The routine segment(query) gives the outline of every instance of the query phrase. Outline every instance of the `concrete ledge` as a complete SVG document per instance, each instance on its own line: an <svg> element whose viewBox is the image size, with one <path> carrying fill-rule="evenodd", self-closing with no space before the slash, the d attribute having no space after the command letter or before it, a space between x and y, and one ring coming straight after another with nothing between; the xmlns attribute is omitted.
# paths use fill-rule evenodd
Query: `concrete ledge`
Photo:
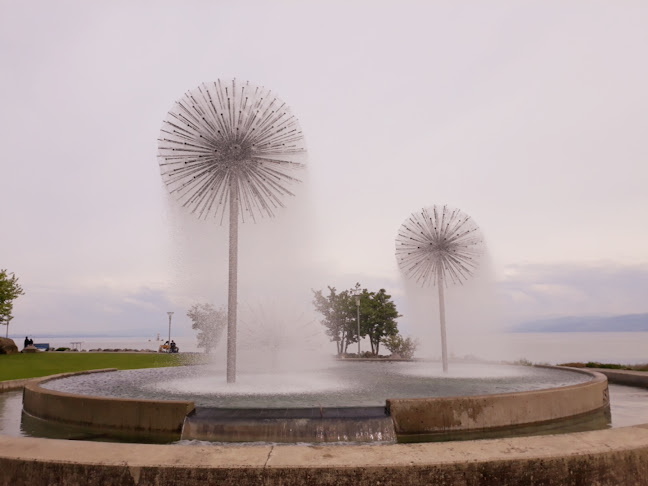
<svg viewBox="0 0 648 486"><path fill-rule="evenodd" d="M372 446L165 446L130 444L90 443L44 439L0 437L0 486L43 485L115 485L162 486L176 484L191 486L212 484L244 486L254 484L290 486L295 485L436 485L440 486L471 485L492 486L567 485L630 486L648 484L648 425L563 435L462 442Z"/></svg>
<svg viewBox="0 0 648 486"><path fill-rule="evenodd" d="M648 372L635 371L629 370L617 370L597 368L592 370L605 375L610 383L644 388L648 388Z"/></svg>
<svg viewBox="0 0 648 486"><path fill-rule="evenodd" d="M26 379L10 380L4 381L0 381L0 392L16 390L21 389L28 383L36 379L34 378L30 378Z"/></svg>
<svg viewBox="0 0 648 486"><path fill-rule="evenodd" d="M0 486L76 485L115 485L162 486L178 484L193 486L213 484L244 486L249 484L280 485L364 485L511 486L585 486L636 486L648 484L648 425L573 434L459 442L357 446L171 446L99 443L30 438L0 437Z"/></svg>
<svg viewBox="0 0 648 486"><path fill-rule="evenodd" d="M103 369L72 372L44 376L13 380L0 381L0 392L22 389L29 383L39 383L53 379L85 374L98 373L116 371L118 370L115 368L110 368L106 369Z"/></svg>
<svg viewBox="0 0 648 486"><path fill-rule="evenodd" d="M396 433L400 435L429 434L440 434L456 431L471 431L540 424L596 412L609 406L609 396L606 377L598 372L581 371L593 377L591 381L571 386L515 393L453 397L405 399L387 399L387 407L393 419Z"/></svg>
<svg viewBox="0 0 648 486"><path fill-rule="evenodd" d="M524 392L475 396L402 399L387 399L387 406L394 426L393 430L400 440L411 441L416 436L433 435L445 436L449 439L460 437L455 433L469 433L481 431L492 431L543 424L599 412L610 407L606 376L587 370L569 370L585 374L593 378L588 382L570 386ZM170 432L180 434L187 415L194 410L194 402L113 398L67 393L42 388L39 384L65 375L58 375L28 382L24 387L23 407L26 412L35 417L62 423L93 427L100 429L113 429L152 432ZM257 434L249 440L274 441L264 436L259 436L257 432L266 430L266 423L258 420L252 425ZM210 430L218 432L211 440L232 440L224 437L221 423L211 425ZM190 438L208 439L202 432Z"/></svg>
<svg viewBox="0 0 648 486"><path fill-rule="evenodd" d="M23 409L32 416L43 419L72 424L105 428L150 432L181 432L185 417L194 409L194 403L190 401L163 401L97 397L67 393L46 389L39 385L43 382L69 375L65 374L52 376L30 381L24 385L23 398ZM95 372L115 371L113 370L96 370Z"/></svg>
<svg viewBox="0 0 648 486"><path fill-rule="evenodd" d="M392 420L385 412L384 407L340 407L285 409L235 409L199 408L185 420L181 438L185 440L202 440L218 442L315 443L338 442L377 442L381 441L394 442L396 438Z"/></svg>

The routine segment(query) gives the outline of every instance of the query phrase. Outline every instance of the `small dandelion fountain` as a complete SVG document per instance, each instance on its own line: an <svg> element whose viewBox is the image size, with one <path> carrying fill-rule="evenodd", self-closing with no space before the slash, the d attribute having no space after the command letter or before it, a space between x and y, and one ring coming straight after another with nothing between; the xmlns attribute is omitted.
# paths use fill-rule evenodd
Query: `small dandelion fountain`
<svg viewBox="0 0 648 486"><path fill-rule="evenodd" d="M227 213L229 217L229 274L228 297L227 382L236 382L236 330L237 308L238 229L239 216L244 223L247 216L254 222L257 217L273 217L276 209L284 206L281 198L294 195L289 189L289 185L300 181L292 174L303 167L306 152L303 134L296 118L285 103L267 89L234 79L204 83L186 94L174 104L163 123L158 141L158 156L162 177L169 191L191 212L204 219L211 217L220 219L221 225Z"/></svg>
<svg viewBox="0 0 648 486"><path fill-rule="evenodd" d="M406 277L413 279L421 286L438 285L443 371L448 371L444 292L444 288L449 279L453 284L461 284L472 275L477 266L483 243L479 228L471 218L457 209L434 205L412 214L400 227L396 240L396 256L399 266Z"/></svg>

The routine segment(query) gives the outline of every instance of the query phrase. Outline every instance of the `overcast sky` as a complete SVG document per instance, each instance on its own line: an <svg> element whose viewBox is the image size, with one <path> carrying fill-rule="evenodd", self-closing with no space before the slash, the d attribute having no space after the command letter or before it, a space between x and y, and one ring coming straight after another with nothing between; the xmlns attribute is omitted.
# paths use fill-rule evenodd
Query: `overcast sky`
<svg viewBox="0 0 648 486"><path fill-rule="evenodd" d="M556 315L648 312L648 89L648 4L644 1L424 1L229 2L207 1L0 1L0 168L0 267L16 273L27 293L15 302L15 332L151 332L165 327L167 310L175 310L179 326L187 325L186 308L197 300L225 304L227 228L196 223L178 209L162 184L156 154L160 124L176 99L203 82L236 77L275 90L299 118L309 146L308 170L300 192L277 218L242 230L241 299L249 303L266 294L297 306L308 306L310 288L363 286L387 288L407 310L405 291L394 257L394 239L399 226L411 213L431 204L449 204L472 216L483 231L488 249L479 279L491 283L502 321Z"/></svg>

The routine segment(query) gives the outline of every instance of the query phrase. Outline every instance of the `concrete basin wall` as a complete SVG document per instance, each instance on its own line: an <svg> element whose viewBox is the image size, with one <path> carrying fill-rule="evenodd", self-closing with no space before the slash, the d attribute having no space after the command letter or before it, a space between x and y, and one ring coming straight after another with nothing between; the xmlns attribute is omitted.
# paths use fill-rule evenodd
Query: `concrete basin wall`
<svg viewBox="0 0 648 486"><path fill-rule="evenodd" d="M34 378L30 378L26 379L20 379L14 380L0 381L0 393L6 391L11 391L16 390L23 389L25 385L34 380Z"/></svg>
<svg viewBox="0 0 648 486"><path fill-rule="evenodd" d="M22 389L29 383L39 383L54 379L86 374L99 373L117 371L117 368L108 368L106 369L90 370L64 373L39 377L4 381L0 381L0 392Z"/></svg>
<svg viewBox="0 0 648 486"><path fill-rule="evenodd" d="M387 399L387 406L394 423L395 430L398 435L441 434L448 432L467 431L514 427L545 423L596 412L609 407L609 396L606 376L599 373L584 371L582 372L592 376L592 380L585 383L564 387L515 393L472 396L407 399Z"/></svg>
<svg viewBox="0 0 648 486"><path fill-rule="evenodd" d="M547 423L599 411L609 406L609 399L606 376L595 372L570 370L588 375L593 379L585 383L566 387L514 393L474 396L410 399L388 399L386 404L394 425L394 430L399 438L418 435L491 430ZM54 421L92 427L151 432L180 432L187 415L195 409L192 401L166 401L97 397L55 391L41 387L40 383L63 376L58 375L30 382L24 386L23 409L35 417ZM269 440L256 435L254 440ZM230 440L219 436L219 440Z"/></svg>
<svg viewBox="0 0 648 486"><path fill-rule="evenodd" d="M547 486L648 486L648 424L629 427L572 434L442 443L404 444L368 446L171 446L100 443L0 436L0 486L37 486L41 485L76 486L150 486L184 485L193 486L216 484L241 486L262 484L266 486L319 485L350 485L523 486Z"/></svg>
<svg viewBox="0 0 648 486"><path fill-rule="evenodd" d="M86 426L148 432L181 432L185 417L194 410L194 403L190 401L165 401L96 397L61 392L47 389L40 386L43 382L61 377L65 375L56 375L24 384L23 399L23 409L29 414L38 418L64 423ZM99 370L97 372L114 371L112 370Z"/></svg>
<svg viewBox="0 0 648 486"><path fill-rule="evenodd" d="M598 368L594 370L606 376L609 382L622 385L644 388L648 388L648 372L625 370L602 369Z"/></svg>
<svg viewBox="0 0 648 486"><path fill-rule="evenodd" d="M374 446L168 446L97 443L44 439L0 437L0 486L75 485L100 486L161 486L174 485L193 486L206 485L237 486L257 485L272 486L320 485L333 486L367 485L450 486L636 486L648 484L648 425L564 435L443 443L405 444Z"/></svg>

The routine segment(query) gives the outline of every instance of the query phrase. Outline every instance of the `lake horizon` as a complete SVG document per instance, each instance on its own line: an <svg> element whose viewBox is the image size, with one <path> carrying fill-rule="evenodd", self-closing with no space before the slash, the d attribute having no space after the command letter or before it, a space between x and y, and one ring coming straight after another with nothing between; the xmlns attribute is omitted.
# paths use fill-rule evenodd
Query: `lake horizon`
<svg viewBox="0 0 648 486"><path fill-rule="evenodd" d="M463 334L455 334L449 331L448 336L448 351L451 359L470 359L499 362L529 361L535 364L549 364L553 365L568 362L586 362L590 361L606 363L635 364L648 363L648 332L491 332ZM167 340L168 335L160 333L158 341L156 332L154 335L135 336L66 334L60 335L35 334L29 336L36 342L48 342L51 347L72 347L72 342L81 342L81 349L149 349L155 351ZM429 341L415 356L427 359L440 359L438 337L433 334L418 339ZM176 341L182 352L202 352L194 336L172 334L172 339ZM24 336L11 335L21 349ZM224 345L224 338L216 349L216 355L220 354ZM335 345L331 342L331 354L335 354ZM368 349L368 343L362 341L363 350Z"/></svg>

